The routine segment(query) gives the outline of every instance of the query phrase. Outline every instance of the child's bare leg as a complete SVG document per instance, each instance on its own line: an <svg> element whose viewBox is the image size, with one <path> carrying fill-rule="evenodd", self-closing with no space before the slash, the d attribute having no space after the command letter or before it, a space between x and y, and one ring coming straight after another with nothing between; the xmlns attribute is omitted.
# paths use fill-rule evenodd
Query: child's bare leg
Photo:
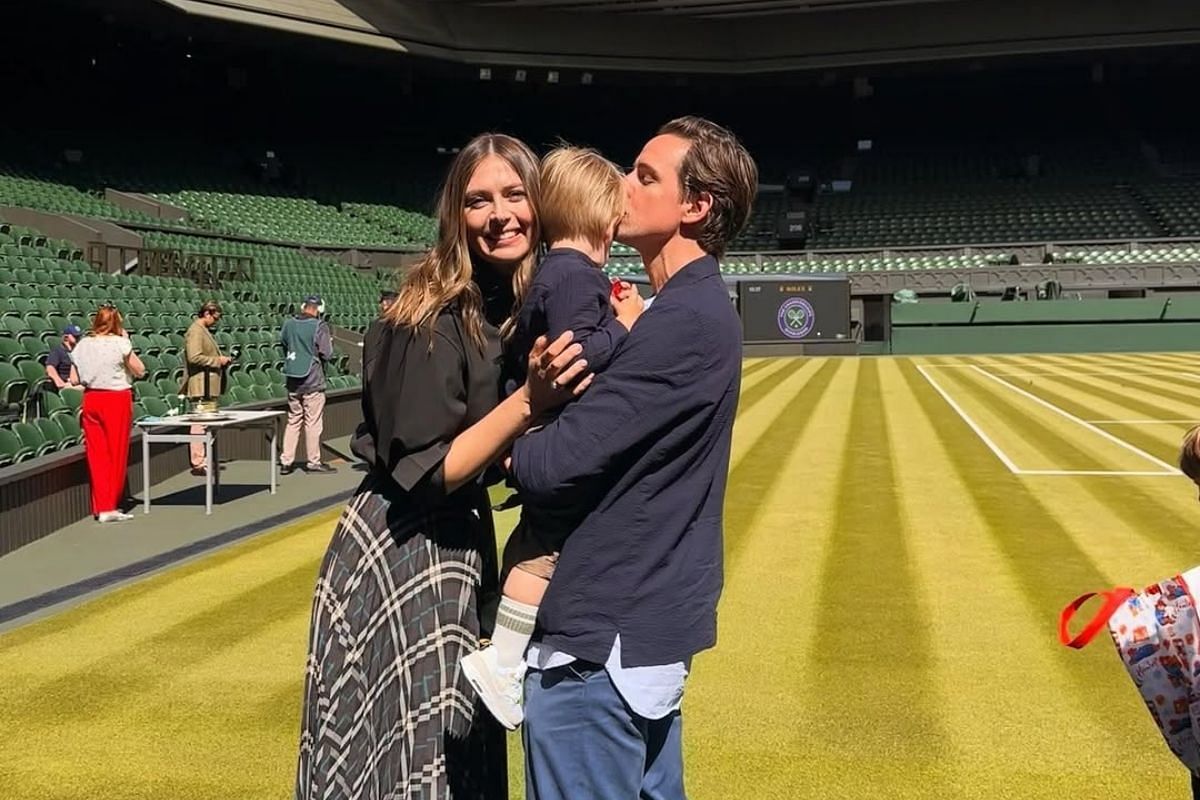
<svg viewBox="0 0 1200 800"><path fill-rule="evenodd" d="M538 573L524 568L530 562L526 562L513 568L507 576L503 589L503 596L521 603L534 606L539 606L549 585L549 578Z"/></svg>

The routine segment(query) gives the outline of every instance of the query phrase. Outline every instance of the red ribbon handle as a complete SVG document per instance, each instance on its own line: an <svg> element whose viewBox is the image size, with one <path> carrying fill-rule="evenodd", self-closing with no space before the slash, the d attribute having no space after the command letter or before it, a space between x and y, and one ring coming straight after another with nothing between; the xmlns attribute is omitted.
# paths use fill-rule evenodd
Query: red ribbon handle
<svg viewBox="0 0 1200 800"><path fill-rule="evenodd" d="M1060 615L1058 634L1060 643L1074 649L1081 649L1091 642L1120 606L1135 594L1132 588L1120 587L1109 591L1088 593L1079 597L1067 606ZM1092 618L1076 636L1072 637L1067 626L1075 614L1087 601L1099 595L1104 597L1105 601Z"/></svg>

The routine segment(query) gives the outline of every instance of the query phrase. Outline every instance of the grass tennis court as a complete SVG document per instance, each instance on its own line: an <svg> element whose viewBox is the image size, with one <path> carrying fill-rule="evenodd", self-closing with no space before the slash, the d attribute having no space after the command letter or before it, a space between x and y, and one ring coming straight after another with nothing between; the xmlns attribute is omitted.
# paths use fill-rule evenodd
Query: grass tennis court
<svg viewBox="0 0 1200 800"><path fill-rule="evenodd" d="M1200 410L1200 355L1068 357L787 359L747 361L731 473L726 535L727 559L718 648L697 658L685 702L685 740L690 795L697 798L1093 798L1186 796L1186 773L1167 752L1106 637L1082 652L1067 651L1055 639L1057 612L1079 593L1116 584L1142 585L1200 562L1200 513L1191 484L1173 471L1177 442ZM0 638L0 796L9 800L75 798L281 799L290 796L311 589L336 510L214 554ZM514 788L520 780L512 736Z"/></svg>

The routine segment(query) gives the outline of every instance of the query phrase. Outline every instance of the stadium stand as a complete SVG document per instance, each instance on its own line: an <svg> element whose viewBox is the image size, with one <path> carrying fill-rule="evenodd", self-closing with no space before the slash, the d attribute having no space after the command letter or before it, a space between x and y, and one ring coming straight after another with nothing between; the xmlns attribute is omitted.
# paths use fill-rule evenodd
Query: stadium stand
<svg viewBox="0 0 1200 800"><path fill-rule="evenodd" d="M361 334L376 316L378 292L383 285L376 276L364 277L331 258L308 255L294 249L231 240L179 234L148 233L142 238L146 247L176 253L180 262L187 262L189 256L207 256L228 261L241 260L252 262L252 276L222 283L223 288L240 299L251 299L266 306L272 314L287 314L294 310L299 300L298 292L316 292L325 300L330 321Z"/></svg>
<svg viewBox="0 0 1200 800"><path fill-rule="evenodd" d="M331 246L393 247L414 242L363 217L345 213L311 199L186 190L172 194L155 195L159 199L188 210L192 220L199 227L227 234L238 234L261 239ZM400 208L389 212L403 212Z"/></svg>
<svg viewBox="0 0 1200 800"><path fill-rule="evenodd" d="M298 302L297 291L323 292L333 320L359 329L373 318L376 284L327 259L319 259L281 248L170 234L147 234L147 246L197 253L249 256L258 281L231 282L219 289L203 289L183 278L152 275L99 273L83 260L83 252L69 241L51 239L30 228L0 222L0 422L0 465L17 463L81 443L79 391L46 392L45 358L68 322L88 328L90 313L102 302L114 301L122 311L133 345L147 366L147 377L135 384L135 419L181 412L184 404L178 392L183 373L182 336L202 300L216 299L226 311L215 337L225 351L240 349L240 357L230 369L230 386L221 404L231 406L280 400L287 397L277 334L283 317ZM348 355L339 353L328 370L330 389L356 388L359 377L346 373Z"/></svg>

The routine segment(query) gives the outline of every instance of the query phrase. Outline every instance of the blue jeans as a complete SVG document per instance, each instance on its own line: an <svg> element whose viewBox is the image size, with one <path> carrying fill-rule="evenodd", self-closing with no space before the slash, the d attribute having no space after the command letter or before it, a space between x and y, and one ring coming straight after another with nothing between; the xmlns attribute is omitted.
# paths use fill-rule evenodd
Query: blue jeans
<svg viewBox="0 0 1200 800"><path fill-rule="evenodd" d="M547 671L530 670L525 677L525 719L522 730L526 761L526 800L685 800L681 739L681 717L678 710L657 721L638 716L624 701L601 664L577 662Z"/></svg>

